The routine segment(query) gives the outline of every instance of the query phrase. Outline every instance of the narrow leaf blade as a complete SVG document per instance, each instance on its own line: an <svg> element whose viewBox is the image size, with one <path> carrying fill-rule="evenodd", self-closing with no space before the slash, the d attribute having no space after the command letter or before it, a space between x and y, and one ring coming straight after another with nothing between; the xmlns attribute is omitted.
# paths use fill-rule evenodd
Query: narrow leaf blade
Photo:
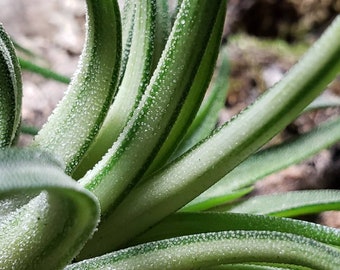
<svg viewBox="0 0 340 270"><path fill-rule="evenodd" d="M200 141L209 136L216 127L218 121L219 113L224 106L227 94L228 88L228 83L229 65L228 56L225 48L222 48L220 52L220 66L218 70L217 76L213 83L211 91L199 110L194 120L190 126L181 143L178 147L172 158L178 157L196 144Z"/></svg>
<svg viewBox="0 0 340 270"><path fill-rule="evenodd" d="M293 191L285 193L267 195L257 196L249 199L243 202L241 202L232 207L227 210L236 213L242 213L263 214L279 216L290 217L301 215L318 213L323 211L336 210L340 210L340 191L334 190L310 190L306 191Z"/></svg>
<svg viewBox="0 0 340 270"><path fill-rule="evenodd" d="M340 247L340 230L309 222L298 220L271 216L223 212L203 212L199 213L189 212L184 213L176 213L169 216L139 236L129 243L130 246L142 243L177 237L186 235L197 234L207 232L213 232L235 230L242 230L247 231L251 230L260 231L275 231L285 233L290 233L302 236L329 245Z"/></svg>
<svg viewBox="0 0 340 270"><path fill-rule="evenodd" d="M210 32L214 26L216 14L222 16L225 12L225 1L198 1L188 0L183 2L182 7L159 63L137 109L134 112L118 140L93 170L86 174L84 178L80 180L85 187L94 192L100 201L102 210L104 215L112 210L139 179L158 149L173 122L183 98L189 89L199 67L202 55L209 40ZM116 238L104 237L107 243L99 242L94 237L85 248L82 256L91 256L114 248L113 242Z"/></svg>
<svg viewBox="0 0 340 270"><path fill-rule="evenodd" d="M190 89L182 98L181 105L177 108L178 112L174 120L175 121L172 126L162 144L146 173L147 175L161 168L166 163L177 147L180 141L182 140L190 125L194 119L206 92L213 73L220 46L225 16L225 11L221 8L219 13L215 15L216 20L212 28L208 42L202 54L198 69L195 75L192 79ZM197 50L197 42L194 49ZM186 50L190 50L189 46Z"/></svg>
<svg viewBox="0 0 340 270"><path fill-rule="evenodd" d="M134 11L134 21L129 38L130 43L127 53L124 73L113 103L110 107L102 126L93 142L81 161L77 169L73 174L74 178L79 179L101 159L117 139L131 116L131 112L137 107L149 81L151 76L151 70L154 42L155 31L154 27L155 21L155 0L142 2L138 1L131 1L130 5L130 9Z"/></svg>
<svg viewBox="0 0 340 270"><path fill-rule="evenodd" d="M87 29L86 41L78 67L78 70L72 80L66 94L35 138L34 145L48 151L61 158L66 165L66 173L71 174L78 165L97 133L106 115L116 89L116 85L118 81L119 68L121 55L121 31L119 7L117 1L101 1L87 0ZM65 142L72 142L66 147Z"/></svg>
<svg viewBox="0 0 340 270"><path fill-rule="evenodd" d="M132 269L136 270L141 269L145 270L154 269L189 269L201 267L205 268L210 266L226 264L257 262L261 263L265 262L274 264L279 263L285 263L293 265L309 267L313 269L326 269L335 270L340 267L340 252L324 244L296 235L276 232L258 231L229 231L225 232L206 233L175 238L141 245L122 250L96 258L77 263L66 268L67 270L83 268L90 269Z"/></svg>
<svg viewBox="0 0 340 270"><path fill-rule="evenodd" d="M283 169L289 166L300 162L326 148L334 144L340 140L340 118L339 117L322 124L311 131L293 140L288 141L281 144L258 152L248 158L218 182L184 207L181 211L194 211L205 210L227 202L226 197L239 190L252 186L258 180L263 178L268 175Z"/></svg>
<svg viewBox="0 0 340 270"><path fill-rule="evenodd" d="M315 98L321 93L329 82L336 77L340 70L340 62L337 57L340 53L340 15L307 53L303 59L277 84L237 117L223 126L210 137L197 145L185 154L155 173L148 179L136 187L126 196L124 200L107 219L106 224L111 224L102 227L94 239L105 239L114 231L120 231L120 235L115 235L114 239L118 246L142 232L168 215L176 211L218 181L264 144L287 125L291 121ZM138 219L138 223L133 221Z"/></svg>
<svg viewBox="0 0 340 270"><path fill-rule="evenodd" d="M10 146L13 142L18 128L20 124L21 116L22 90L21 72L17 57L16 56L14 46L9 36L5 31L2 25L0 23L0 109L0 149Z"/></svg>

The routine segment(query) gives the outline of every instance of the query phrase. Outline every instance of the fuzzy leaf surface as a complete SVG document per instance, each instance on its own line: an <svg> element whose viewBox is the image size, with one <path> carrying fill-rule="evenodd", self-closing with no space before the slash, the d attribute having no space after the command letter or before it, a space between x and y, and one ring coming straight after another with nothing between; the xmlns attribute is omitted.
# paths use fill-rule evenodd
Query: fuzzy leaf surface
<svg viewBox="0 0 340 270"><path fill-rule="evenodd" d="M92 234L99 220L99 204L94 196L65 174L60 162L45 152L29 149L19 149L11 148L0 152L0 269L57 269L66 265L75 257L87 240Z"/></svg>
<svg viewBox="0 0 340 270"><path fill-rule="evenodd" d="M116 86L118 78L121 55L121 36L120 13L117 1L113 0L108 1L102 0L98 1L92 0L87 0L87 24L85 45L79 61L78 68L64 97L35 138L34 145L50 152L59 157L66 164L66 173L71 174L77 166L93 140L101 126L116 90Z"/></svg>
<svg viewBox="0 0 340 270"><path fill-rule="evenodd" d="M263 95L251 106L216 131L207 139L198 144L188 152L161 169L137 186L126 196L124 200L109 217L94 238L99 242L107 238L112 234L117 247L142 232L168 215L176 211L214 184L267 142L282 129L297 117L304 108L323 91L326 86L333 80L340 71L340 62L337 57L340 53L340 17L339 15L321 37L299 62L291 69L283 79ZM121 231L119 235L113 236L115 231Z"/></svg>

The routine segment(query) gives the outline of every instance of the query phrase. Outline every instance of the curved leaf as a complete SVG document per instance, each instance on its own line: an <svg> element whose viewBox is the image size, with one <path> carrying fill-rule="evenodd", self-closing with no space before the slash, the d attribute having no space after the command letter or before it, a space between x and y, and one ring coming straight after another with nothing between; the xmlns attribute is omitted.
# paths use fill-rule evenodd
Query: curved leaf
<svg viewBox="0 0 340 270"><path fill-rule="evenodd" d="M186 93L196 73L201 60L201 55L209 39L209 31L213 26L215 20L214 16L219 10L221 3L212 4L207 2L199 4L195 1L188 1L184 5L178 21L173 30L159 64L141 101L118 140L109 151L107 155L81 181L87 188L95 193L100 199L103 212L107 211L110 206L116 204L115 200L135 181L161 142L165 133L171 124L178 108L178 104ZM190 46L192 54L186 52ZM204 36L202 33L202 28L206 29ZM212 18L209 21L205 20L207 16ZM182 72L185 68L187 73Z"/></svg>
<svg viewBox="0 0 340 270"><path fill-rule="evenodd" d="M80 181L85 187L94 192L100 201L102 210L104 215L111 211L116 206L123 196L139 179L157 150L173 122L183 99L187 94L191 84L197 73L203 53L209 40L210 32L214 26L217 13L219 17L225 15L225 1L200 1L188 0L183 2L182 7L159 63L137 109L134 112L118 140L100 162L88 173ZM83 256L91 256L113 248L111 241L115 241L115 237L104 237L105 241L98 241L95 236L88 243L83 252Z"/></svg>
<svg viewBox="0 0 340 270"><path fill-rule="evenodd" d="M9 146L13 143L18 128L20 124L21 116L22 90L22 85L20 67L15 52L14 46L10 39L10 38L0 23L0 109L0 149Z"/></svg>
<svg viewBox="0 0 340 270"><path fill-rule="evenodd" d="M228 211L236 213L243 213L262 214L280 216L289 217L308 214L317 213L324 211L335 210L340 210L340 191L336 190L309 190L307 191L293 191L284 193L256 196L248 199L229 208Z"/></svg>
<svg viewBox="0 0 340 270"><path fill-rule="evenodd" d="M218 182L199 196L185 206L181 211L199 211L211 208L227 202L230 197L235 198L234 193L243 194L239 192L247 188L251 191L249 186L253 185L256 181L270 174L302 161L307 158L332 145L340 140L340 118L336 118L320 125L308 133L304 134L293 140L288 141L281 144L258 152L248 158Z"/></svg>
<svg viewBox="0 0 340 270"><path fill-rule="evenodd" d="M119 74L119 81L118 85L120 85L126 69L126 65L128 61L130 52L132 36L133 31L135 23L136 10L135 1L133 0L125 0L124 4L121 17L122 33L122 49L121 62Z"/></svg>
<svg viewBox="0 0 340 270"><path fill-rule="evenodd" d="M76 167L97 133L105 117L115 92L118 79L121 51L121 30L119 8L116 0L105 1L87 0L87 30L86 43L83 50L77 71L68 89L66 94L35 138L34 145L51 152L55 155L60 157L66 165L66 173L71 174Z"/></svg>
<svg viewBox="0 0 340 270"><path fill-rule="evenodd" d="M269 216L233 213L225 212L212 212L192 213L189 212L185 213L176 213L169 216L144 233L134 239L129 245L133 245L152 241L165 239L187 235L202 233L234 230L259 231L275 231L285 233L290 233L308 238L330 245L340 247L340 230L308 222L286 218L281 218Z"/></svg>
<svg viewBox="0 0 340 270"><path fill-rule="evenodd" d="M295 65L285 77L251 106L234 119L220 128L210 137L194 147L190 151L161 169L137 186L126 196L122 202L110 215L95 235L93 241L101 242L111 238L117 248L142 232L168 215L176 211L219 180L286 126L291 121L313 100L340 71L340 62L337 57L340 53L340 16L338 16L330 27L299 62ZM115 234L119 230L119 235Z"/></svg>
<svg viewBox="0 0 340 270"><path fill-rule="evenodd" d="M328 246L310 239L295 235L286 233L259 231L230 231L224 232L207 233L180 237L156 242L153 242L122 250L96 258L87 260L67 267L66 270L86 268L87 269L132 269L136 270L141 269L145 270L158 269L192 269L230 263L247 263L252 262L285 263L300 266L309 267L313 269L334 270L339 269L340 265L340 252Z"/></svg>
<svg viewBox="0 0 340 270"><path fill-rule="evenodd" d="M157 66L162 53L166 44L166 43L171 31L171 20L169 10L169 1L167 0L156 0L155 24L155 34L154 41L155 45L154 49L152 69L154 71Z"/></svg>
<svg viewBox="0 0 340 270"><path fill-rule="evenodd" d="M216 127L218 120L220 110L224 107L225 99L227 95L228 87L228 83L229 63L226 48L222 48L220 54L220 66L217 73L215 80L213 81L212 88L207 98L202 105L197 114L194 120L191 124L188 130L177 149L172 158L178 157L192 147L197 143L205 138L209 136Z"/></svg>
<svg viewBox="0 0 340 270"><path fill-rule="evenodd" d="M113 103L108 111L107 115L99 132L74 173L73 177L79 179L101 159L117 139L129 119L133 110L138 104L150 79L154 43L155 5L155 0L143 1L132 1L130 4L130 9L134 10L134 25L129 36L131 42L124 75L122 79Z"/></svg>
<svg viewBox="0 0 340 270"><path fill-rule="evenodd" d="M181 141L186 133L190 125L194 119L206 92L214 70L220 46L225 18L225 7L220 9L219 14L213 15L210 15L216 17L216 20L208 38L208 42L202 54L198 69L196 75L192 80L190 88L186 96L182 97L181 105L178 109L177 115L174 118L174 122L172 127L169 127L169 132L164 139L157 153L145 174L147 175L161 168L166 163ZM190 50L189 46L186 50Z"/></svg>
<svg viewBox="0 0 340 270"><path fill-rule="evenodd" d="M30 149L11 149L0 151L0 269L55 269L63 267L75 257L87 240L92 234L99 220L99 206L95 197L65 174L59 162L46 153Z"/></svg>

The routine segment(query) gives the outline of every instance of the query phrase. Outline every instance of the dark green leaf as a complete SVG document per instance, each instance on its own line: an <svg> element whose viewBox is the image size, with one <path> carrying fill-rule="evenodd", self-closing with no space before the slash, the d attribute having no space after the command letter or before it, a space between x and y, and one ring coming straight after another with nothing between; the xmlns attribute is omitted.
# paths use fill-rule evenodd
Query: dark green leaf
<svg viewBox="0 0 340 270"><path fill-rule="evenodd" d="M0 149L10 146L13 142L16 136L17 130L20 124L21 116L22 90L22 85L20 67L15 52L14 47L8 35L0 23L0 109Z"/></svg>

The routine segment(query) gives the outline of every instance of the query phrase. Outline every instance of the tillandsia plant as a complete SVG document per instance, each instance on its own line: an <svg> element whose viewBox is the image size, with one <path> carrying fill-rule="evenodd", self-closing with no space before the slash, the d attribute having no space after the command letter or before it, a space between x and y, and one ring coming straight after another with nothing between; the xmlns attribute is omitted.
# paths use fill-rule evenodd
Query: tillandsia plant
<svg viewBox="0 0 340 270"><path fill-rule="evenodd" d="M0 226L0 269L298 269L340 269L340 230L289 218L296 215L340 208L340 192L336 190L303 191L238 200L250 192L256 180L308 157L340 140L340 118L336 118L295 139L264 150L258 150L307 108L312 109L318 106L334 106L331 102L321 102L308 106L340 72L340 16L332 24L299 62L280 81L240 114L219 128L215 129L216 120L226 94L228 65L225 49L220 44L227 6L226 1L190 0L179 1L177 8L171 13L166 0L127 0L122 11L115 0L87 0L87 35L79 66L64 97L30 145L23 148L14 147L20 132L21 86L20 68L31 64L17 60L13 44L4 29L0 28ZM217 62L218 68L206 98L204 98Z"/></svg>

